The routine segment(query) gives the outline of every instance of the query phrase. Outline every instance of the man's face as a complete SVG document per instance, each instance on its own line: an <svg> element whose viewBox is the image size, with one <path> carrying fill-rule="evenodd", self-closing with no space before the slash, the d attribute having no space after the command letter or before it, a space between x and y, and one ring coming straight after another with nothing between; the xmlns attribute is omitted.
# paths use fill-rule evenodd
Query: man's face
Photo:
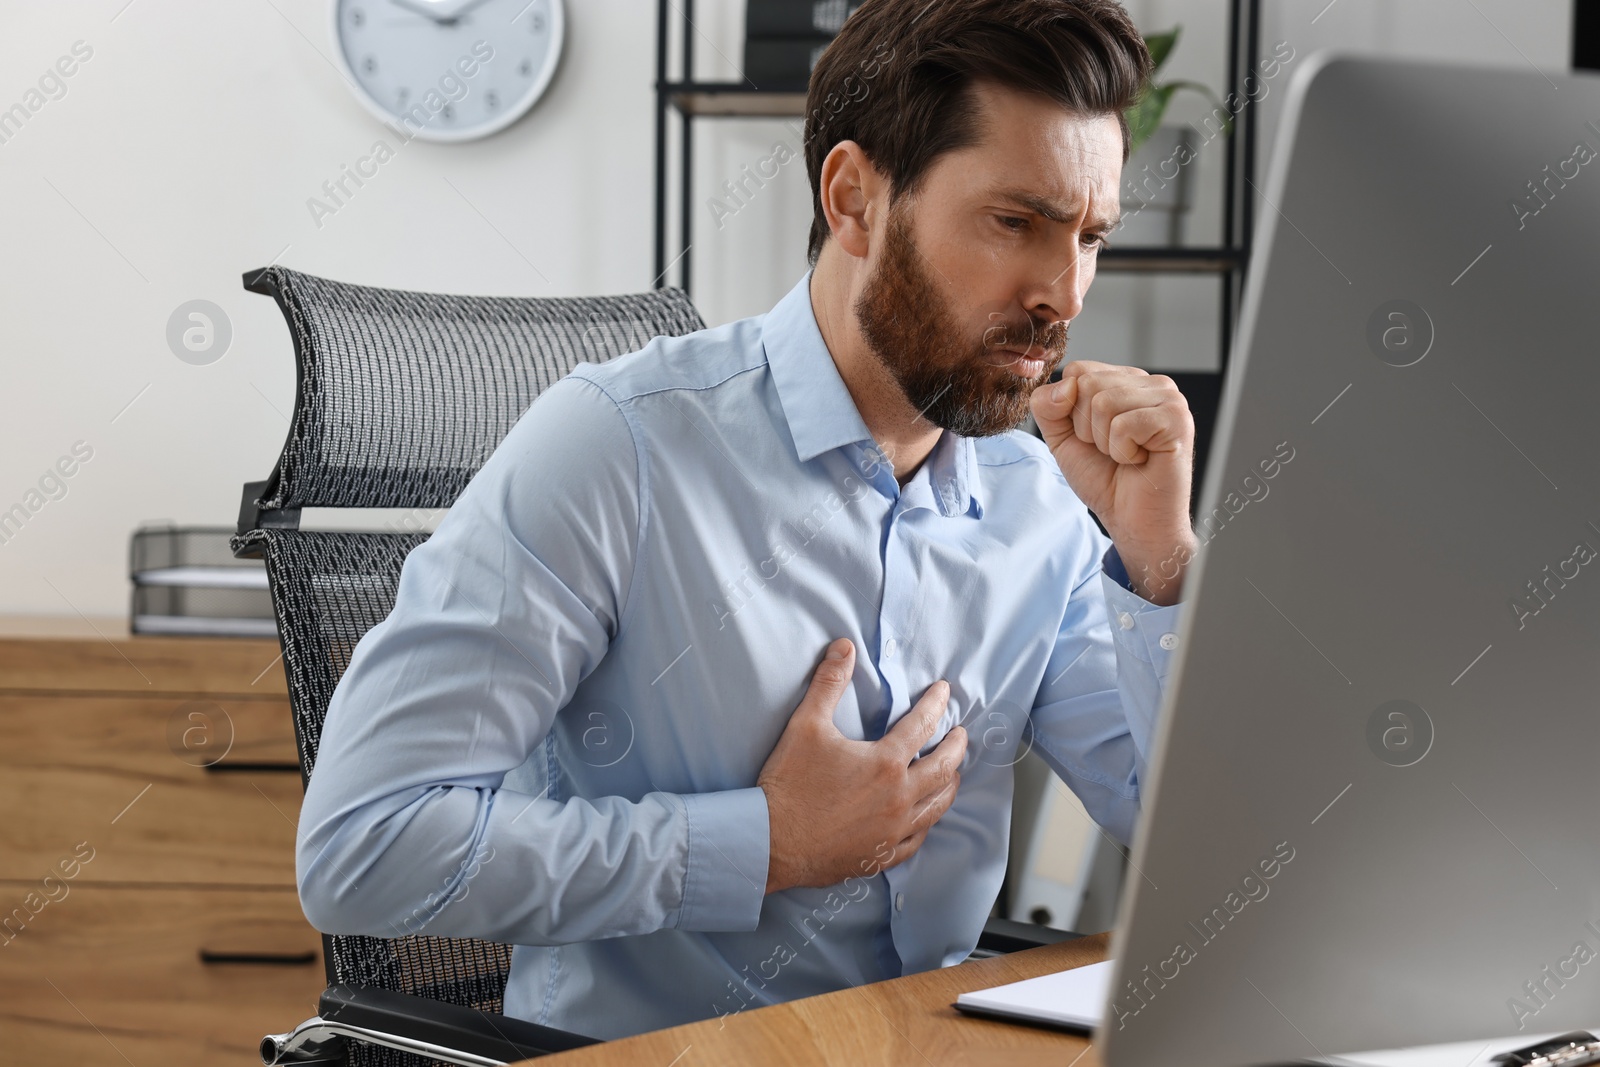
<svg viewBox="0 0 1600 1067"><path fill-rule="evenodd" d="M983 137L979 144L941 155L929 169L914 200L903 197L889 209L870 274L854 306L863 339L900 385L908 400L930 423L964 436L989 436L1018 427L1027 415L1032 391L1046 382L1066 353L1068 323L1080 312L1101 241L1116 225L1122 160L1122 136L1115 116L1076 117L1055 103L984 83L974 85Z"/></svg>

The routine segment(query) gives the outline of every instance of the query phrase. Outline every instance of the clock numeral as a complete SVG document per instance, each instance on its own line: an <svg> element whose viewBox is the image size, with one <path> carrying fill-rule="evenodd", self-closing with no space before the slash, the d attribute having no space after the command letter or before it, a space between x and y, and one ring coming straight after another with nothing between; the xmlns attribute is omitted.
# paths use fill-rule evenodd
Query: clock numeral
<svg viewBox="0 0 1600 1067"><path fill-rule="evenodd" d="M364 72L370 75L376 72L377 68L377 63L375 58L371 56L367 56L363 61L362 66Z"/></svg>
<svg viewBox="0 0 1600 1067"><path fill-rule="evenodd" d="M531 76L532 72L532 65L530 59L524 58L519 65L518 72L524 76Z"/></svg>
<svg viewBox="0 0 1600 1067"><path fill-rule="evenodd" d="M404 107L409 95L409 90L403 87L398 90L398 102L400 106Z"/></svg>
<svg viewBox="0 0 1600 1067"><path fill-rule="evenodd" d="M492 110L499 106L499 99L497 93L493 90L489 90L485 96L485 101L488 108Z"/></svg>
<svg viewBox="0 0 1600 1067"><path fill-rule="evenodd" d="M359 28L363 26L365 22L365 15L363 10L359 8L353 8L350 13L351 22L354 27Z"/></svg>
<svg viewBox="0 0 1600 1067"><path fill-rule="evenodd" d="M454 109L452 104L446 104L443 108L441 112L442 117L447 121L453 121L454 117Z"/></svg>
<svg viewBox="0 0 1600 1067"><path fill-rule="evenodd" d="M530 20L531 28L531 32L536 35L544 33L545 27L545 20L542 13L534 13Z"/></svg>

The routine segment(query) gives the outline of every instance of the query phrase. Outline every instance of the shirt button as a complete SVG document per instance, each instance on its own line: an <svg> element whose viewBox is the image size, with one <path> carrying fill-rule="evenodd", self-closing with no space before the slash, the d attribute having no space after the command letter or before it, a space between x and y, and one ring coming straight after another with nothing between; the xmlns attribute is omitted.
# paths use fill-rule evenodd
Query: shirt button
<svg viewBox="0 0 1600 1067"><path fill-rule="evenodd" d="M883 649L883 654L884 658L892 658L896 653L898 646L895 639L889 638L884 642Z"/></svg>
<svg viewBox="0 0 1600 1067"><path fill-rule="evenodd" d="M1134 617L1129 613L1125 611L1119 613L1118 618L1119 625L1124 631L1133 628L1134 624Z"/></svg>
<svg viewBox="0 0 1600 1067"><path fill-rule="evenodd" d="M1170 651L1176 648L1178 644L1178 638L1176 634L1172 633L1165 633L1159 639L1159 644L1162 649Z"/></svg>
<svg viewBox="0 0 1600 1067"><path fill-rule="evenodd" d="M904 892L897 892L895 899L895 908L897 912L904 911L905 896Z"/></svg>

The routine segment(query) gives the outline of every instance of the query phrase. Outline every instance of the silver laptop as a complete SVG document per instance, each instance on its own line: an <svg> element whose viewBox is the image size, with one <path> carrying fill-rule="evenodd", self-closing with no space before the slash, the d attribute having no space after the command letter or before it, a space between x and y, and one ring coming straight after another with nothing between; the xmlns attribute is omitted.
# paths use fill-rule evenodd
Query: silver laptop
<svg viewBox="0 0 1600 1067"><path fill-rule="evenodd" d="M1319 56L1291 83L1282 145L1263 189L1262 224L1213 458L1200 498L1202 552L1186 583L1188 605L1113 948L1112 996L1096 1041L1110 1067L1214 1067L1294 1062L1358 1050L1569 1030L1600 1020L1600 389L1600 77Z"/></svg>

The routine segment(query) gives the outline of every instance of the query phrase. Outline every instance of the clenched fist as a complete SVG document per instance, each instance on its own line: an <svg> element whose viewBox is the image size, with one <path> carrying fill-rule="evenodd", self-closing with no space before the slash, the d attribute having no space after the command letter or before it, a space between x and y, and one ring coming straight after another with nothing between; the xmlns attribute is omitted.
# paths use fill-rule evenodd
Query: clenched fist
<svg viewBox="0 0 1600 1067"><path fill-rule="evenodd" d="M1033 393L1030 407L1045 442L1073 490L1106 527L1138 593L1155 604L1176 603L1182 579L1164 581L1155 575L1162 561L1191 558L1198 545L1189 518L1195 426L1187 403L1171 378L1130 367L1080 360L1065 364L1060 382L1041 386Z"/></svg>

